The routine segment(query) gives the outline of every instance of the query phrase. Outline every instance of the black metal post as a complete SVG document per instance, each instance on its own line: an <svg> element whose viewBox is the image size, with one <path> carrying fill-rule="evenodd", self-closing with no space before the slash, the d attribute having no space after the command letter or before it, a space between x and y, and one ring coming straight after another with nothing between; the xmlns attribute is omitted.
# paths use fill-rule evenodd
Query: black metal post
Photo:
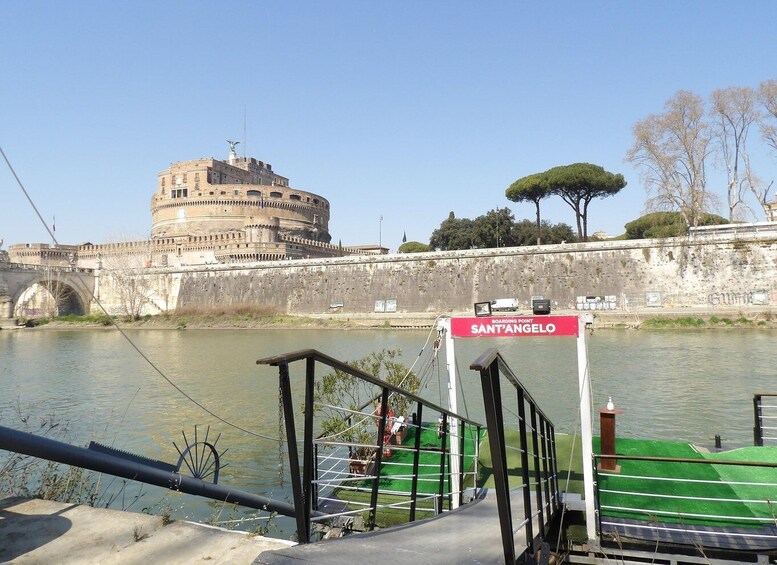
<svg viewBox="0 0 777 565"><path fill-rule="evenodd" d="M762 398L760 394L756 394L753 399L754 409L754 446L763 446L762 412L762 404L761 402Z"/></svg>
<svg viewBox="0 0 777 565"><path fill-rule="evenodd" d="M379 484L381 476L381 468L385 433L388 410L388 389L384 387L382 390L381 401L381 414L378 426L378 445L376 454L374 460L374 475L371 494L371 505L369 530L371 530L375 528Z"/></svg>
<svg viewBox="0 0 777 565"><path fill-rule="evenodd" d="M521 387L516 390L517 394L519 421L519 430L521 450L521 473L524 486L523 490L524 516L526 519L526 544L530 555L533 555L534 543L530 486L530 478L528 454L528 443L526 426L525 399L524 391Z"/></svg>
<svg viewBox="0 0 777 565"><path fill-rule="evenodd" d="M420 453L422 426L422 411L423 403L417 403L416 426L414 429L415 436L414 441L414 453L411 491L410 522L415 521L416 514L418 487L418 477L420 457Z"/></svg>
<svg viewBox="0 0 777 565"><path fill-rule="evenodd" d="M543 483L545 486L545 503L547 507L549 517L553 515L553 509L551 505L552 491L552 480L549 473L548 448L548 423L546 419L541 416L540 421L542 461L543 465Z"/></svg>
<svg viewBox="0 0 777 565"><path fill-rule="evenodd" d="M279 378L283 405L285 426L290 467L290 473L291 477L298 537L300 543L309 543L309 533L308 529L309 521L306 517L306 507L301 482L297 443L294 421L294 412L292 399L288 363L280 363L279 368Z"/></svg>
<svg viewBox="0 0 777 565"><path fill-rule="evenodd" d="M512 530L512 519L510 501L510 492L507 471L501 393L499 386L499 373L496 363L491 363L488 367L480 371L489 440L500 527L505 564L515 564L515 549Z"/></svg>
<svg viewBox="0 0 777 565"><path fill-rule="evenodd" d="M304 514L308 539L310 539L310 515L313 503L313 486L312 482L313 478L313 421L314 409L315 361L313 358L307 358L306 363L305 398L304 429L303 460L303 480Z"/></svg>
<svg viewBox="0 0 777 565"><path fill-rule="evenodd" d="M546 533L543 506L543 488L541 476L541 463L539 449L539 436L540 432L537 420L537 411L535 405L531 402L530 410L532 433L532 439L533 459L536 488L536 498L538 514L539 531L539 535L544 538Z"/></svg>
<svg viewBox="0 0 777 565"><path fill-rule="evenodd" d="M550 441L551 459L551 466L553 489L555 502L554 509L560 508L560 493L558 477L558 467L556 446L555 433L555 429L551 425L549 436Z"/></svg>

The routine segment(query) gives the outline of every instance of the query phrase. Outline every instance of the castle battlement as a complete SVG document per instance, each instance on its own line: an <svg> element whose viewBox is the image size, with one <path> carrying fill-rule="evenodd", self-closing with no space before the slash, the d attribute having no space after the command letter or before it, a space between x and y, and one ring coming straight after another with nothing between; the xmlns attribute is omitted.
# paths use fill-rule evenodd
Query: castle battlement
<svg viewBox="0 0 777 565"><path fill-rule="evenodd" d="M235 142L229 142L233 149L228 160L218 160L212 157L176 162L158 174L156 190L151 199L151 236L150 240L51 247L45 244L22 244L9 247L10 260L43 264L73 264L75 260L80 267L109 268L115 257L131 258L145 268L222 263L242 263L259 261L330 257L364 253L362 248L333 246L328 229L330 214L330 202L321 195L291 187L287 178L274 172L270 164L251 157L237 157L234 151Z"/></svg>

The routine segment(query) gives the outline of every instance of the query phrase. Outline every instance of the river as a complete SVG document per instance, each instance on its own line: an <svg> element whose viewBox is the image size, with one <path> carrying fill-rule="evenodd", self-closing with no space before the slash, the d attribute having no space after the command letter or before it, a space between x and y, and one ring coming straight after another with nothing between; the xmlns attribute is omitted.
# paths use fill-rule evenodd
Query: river
<svg viewBox="0 0 777 565"><path fill-rule="evenodd" d="M4 393L0 403L0 425L34 429L44 420L60 424L50 435L81 446L93 440L146 456L174 463L178 456L171 442L182 445L182 430L191 438L195 424L221 436L218 447L228 449L220 483L281 499L289 499L288 480L280 485L278 442L249 435L213 418L176 390L114 329L43 330L0 331L0 372ZM594 407L604 406L609 395L625 413L618 418L618 435L647 438L685 440L709 446L718 433L727 447L752 443L752 394L777 391L774 330L600 330L589 337L590 370ZM421 366L431 353L433 338L425 331L355 330L128 330L126 334L148 359L180 389L218 415L243 428L277 439L279 420L276 368L255 365L260 358L312 347L341 360L351 360L381 348L400 348L404 364ZM485 348L497 347L560 433L576 432L578 379L574 338L521 338L458 339L455 346L465 399L458 408L475 420L484 421L479 377L467 368ZM161 505L172 507L174 517L221 521L245 516L196 499L133 485L112 505L137 510ZM436 366L423 375L427 383L421 394L433 402L445 404L447 376L443 346ZM274 535L285 536L294 527L282 518L273 523ZM299 391L303 366L292 366L293 383Z"/></svg>

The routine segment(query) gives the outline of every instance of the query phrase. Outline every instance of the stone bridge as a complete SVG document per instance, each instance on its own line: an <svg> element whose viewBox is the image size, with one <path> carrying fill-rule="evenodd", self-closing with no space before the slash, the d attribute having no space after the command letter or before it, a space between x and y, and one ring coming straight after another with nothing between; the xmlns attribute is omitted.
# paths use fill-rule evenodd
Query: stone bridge
<svg viewBox="0 0 777 565"><path fill-rule="evenodd" d="M0 258L0 322L19 317L53 314L59 315L88 313L95 286L95 277L92 269L69 267L58 267L42 265L29 265L4 261ZM48 312L40 312L41 308L48 308Z"/></svg>

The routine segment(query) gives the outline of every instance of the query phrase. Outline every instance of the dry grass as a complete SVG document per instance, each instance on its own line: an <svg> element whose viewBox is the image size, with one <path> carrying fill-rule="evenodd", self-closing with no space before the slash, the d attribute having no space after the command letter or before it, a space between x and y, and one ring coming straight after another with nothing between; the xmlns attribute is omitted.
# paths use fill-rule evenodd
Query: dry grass
<svg viewBox="0 0 777 565"><path fill-rule="evenodd" d="M218 317L229 316L261 318L272 317L279 315L278 309L272 306L260 304L233 304L229 305L222 305L208 306L196 305L184 306L176 309L175 313L168 315L172 317L197 316L201 317L206 316Z"/></svg>

